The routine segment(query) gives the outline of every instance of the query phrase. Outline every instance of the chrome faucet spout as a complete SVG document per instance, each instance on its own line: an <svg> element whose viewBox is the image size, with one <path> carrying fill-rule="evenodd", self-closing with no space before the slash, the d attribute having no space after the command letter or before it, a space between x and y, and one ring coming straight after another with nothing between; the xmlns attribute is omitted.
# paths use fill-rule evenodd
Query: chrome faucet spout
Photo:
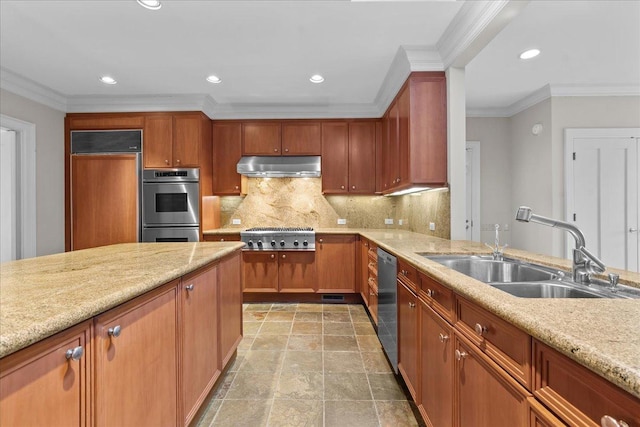
<svg viewBox="0 0 640 427"><path fill-rule="evenodd" d="M552 227L564 229L574 237L576 250L585 246L585 238L583 233L576 227L572 224L565 222L534 214L532 214L530 207L523 206L518 209L515 219L522 222L534 222Z"/></svg>

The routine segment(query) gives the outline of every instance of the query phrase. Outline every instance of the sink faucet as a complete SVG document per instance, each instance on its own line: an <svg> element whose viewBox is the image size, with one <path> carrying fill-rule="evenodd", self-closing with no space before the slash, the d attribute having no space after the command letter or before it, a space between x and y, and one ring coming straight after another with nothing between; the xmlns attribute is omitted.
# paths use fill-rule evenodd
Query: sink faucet
<svg viewBox="0 0 640 427"><path fill-rule="evenodd" d="M500 228L499 224L495 224L495 247L492 246L487 243L484 244L491 249L492 249L492 253L494 261L495 260L502 261L503 259L503 254L504 250L509 246L506 243L504 246L500 247L499 242L499 228Z"/></svg>
<svg viewBox="0 0 640 427"><path fill-rule="evenodd" d="M569 223L533 214L532 215L531 208L525 206L521 206L516 213L516 220L523 222L534 222L552 227L560 228L570 233L575 239L575 248L573 251L573 262L572 269L573 281L578 283L589 284L591 279L591 274L604 272L606 268L602 261L600 260L585 247L585 239L583 233L575 226Z"/></svg>

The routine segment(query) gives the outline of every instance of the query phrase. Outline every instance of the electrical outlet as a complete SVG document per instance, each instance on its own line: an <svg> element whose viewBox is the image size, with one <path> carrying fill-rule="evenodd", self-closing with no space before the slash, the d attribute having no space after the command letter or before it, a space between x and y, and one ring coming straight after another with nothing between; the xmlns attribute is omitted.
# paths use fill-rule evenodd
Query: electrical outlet
<svg viewBox="0 0 640 427"><path fill-rule="evenodd" d="M404 221L401 219L398 220L398 225L403 225Z"/></svg>
<svg viewBox="0 0 640 427"><path fill-rule="evenodd" d="M347 222L346 219L340 218L338 219L337 220L337 224L340 225L346 225Z"/></svg>
<svg viewBox="0 0 640 427"><path fill-rule="evenodd" d="M394 224L394 220L390 218L386 218L384 221L385 225L392 225Z"/></svg>
<svg viewBox="0 0 640 427"><path fill-rule="evenodd" d="M435 231L436 228L435 223L431 222L430 221L429 226L430 231Z"/></svg>
<svg viewBox="0 0 640 427"><path fill-rule="evenodd" d="M232 224L235 225L240 225L241 223L241 219L232 219Z"/></svg>
<svg viewBox="0 0 640 427"><path fill-rule="evenodd" d="M502 231L509 231L509 224L507 223L506 222L503 226Z"/></svg>

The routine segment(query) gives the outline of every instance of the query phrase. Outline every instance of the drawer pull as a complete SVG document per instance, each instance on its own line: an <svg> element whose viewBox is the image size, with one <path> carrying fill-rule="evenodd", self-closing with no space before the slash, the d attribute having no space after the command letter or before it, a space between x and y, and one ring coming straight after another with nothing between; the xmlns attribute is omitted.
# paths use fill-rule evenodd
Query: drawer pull
<svg viewBox="0 0 640 427"><path fill-rule="evenodd" d="M84 350L82 346L78 346L72 349L68 349L65 354L66 359L68 360L72 360L77 361L83 356L84 352Z"/></svg>
<svg viewBox="0 0 640 427"><path fill-rule="evenodd" d="M284 255L283 253L282 258L285 259L286 257L285 253Z"/></svg>
<svg viewBox="0 0 640 427"><path fill-rule="evenodd" d="M439 337L440 342L444 343L449 340L449 336L445 334L441 333L440 332Z"/></svg>
<svg viewBox="0 0 640 427"><path fill-rule="evenodd" d="M477 334L481 336L484 336L488 331L488 327L482 325L478 323L476 323L474 329Z"/></svg>
<svg viewBox="0 0 640 427"><path fill-rule="evenodd" d="M412 302L409 302L409 307L411 308L415 308L416 306L416 304Z"/></svg>
<svg viewBox="0 0 640 427"><path fill-rule="evenodd" d="M116 326L108 329L108 335L115 338L119 337L121 333L121 326L119 325Z"/></svg>
<svg viewBox="0 0 640 427"><path fill-rule="evenodd" d="M455 352L455 357L457 361L460 361L468 356L468 353L467 353L463 351L461 352L460 350L456 349Z"/></svg>
<svg viewBox="0 0 640 427"><path fill-rule="evenodd" d="M435 291L431 289L427 289L427 291L426 292L429 297L434 298L434 297L436 293Z"/></svg>
<svg viewBox="0 0 640 427"><path fill-rule="evenodd" d="M276 258L275 257L275 254L271 254L270 257L272 259Z"/></svg>
<svg viewBox="0 0 640 427"><path fill-rule="evenodd" d="M188 291L193 291L194 289L194 285L192 284L188 284L190 285L186 285L185 288Z"/></svg>
<svg viewBox="0 0 640 427"><path fill-rule="evenodd" d="M629 427L629 424L622 420L616 421L613 417L606 415L602 417L601 422L601 426L604 427Z"/></svg>

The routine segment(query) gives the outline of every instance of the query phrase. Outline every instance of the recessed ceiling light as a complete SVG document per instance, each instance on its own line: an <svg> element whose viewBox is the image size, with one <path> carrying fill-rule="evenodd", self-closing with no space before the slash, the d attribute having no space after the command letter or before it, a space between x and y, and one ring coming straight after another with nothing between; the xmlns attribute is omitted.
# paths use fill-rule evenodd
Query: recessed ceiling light
<svg viewBox="0 0 640 427"><path fill-rule="evenodd" d="M209 75L206 79L208 82L216 84L219 83L221 83L222 80L218 77L214 75Z"/></svg>
<svg viewBox="0 0 640 427"><path fill-rule="evenodd" d="M117 82L113 77L107 76L101 76L99 79L102 83L110 85L114 85L118 83Z"/></svg>
<svg viewBox="0 0 640 427"><path fill-rule="evenodd" d="M321 83L324 81L324 77L318 74L311 76L310 81L313 83Z"/></svg>
<svg viewBox="0 0 640 427"><path fill-rule="evenodd" d="M162 6L161 2L157 0L137 0L137 3L146 8L152 10L159 10Z"/></svg>
<svg viewBox="0 0 640 427"><path fill-rule="evenodd" d="M540 50L538 49L529 49L529 50L522 52L519 57L524 60L531 59L539 55L540 54Z"/></svg>

